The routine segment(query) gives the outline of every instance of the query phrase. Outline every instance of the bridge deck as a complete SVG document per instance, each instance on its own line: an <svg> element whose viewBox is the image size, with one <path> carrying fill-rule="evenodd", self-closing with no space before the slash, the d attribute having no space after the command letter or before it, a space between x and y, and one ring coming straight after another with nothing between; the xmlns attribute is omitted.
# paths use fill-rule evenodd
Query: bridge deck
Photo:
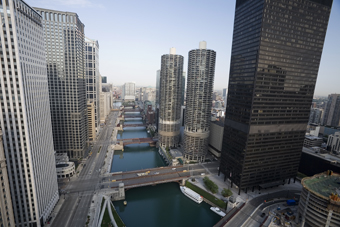
<svg viewBox="0 0 340 227"><path fill-rule="evenodd" d="M123 124L122 126L123 128L134 127L145 127L148 125L144 124Z"/></svg>
<svg viewBox="0 0 340 227"><path fill-rule="evenodd" d="M117 142L121 142L122 141L124 145L134 144L149 143L155 143L158 141L151 139L153 138L133 138L129 139L117 139Z"/></svg>
<svg viewBox="0 0 340 227"><path fill-rule="evenodd" d="M142 116L140 115L124 115L124 119L133 118L142 118Z"/></svg>

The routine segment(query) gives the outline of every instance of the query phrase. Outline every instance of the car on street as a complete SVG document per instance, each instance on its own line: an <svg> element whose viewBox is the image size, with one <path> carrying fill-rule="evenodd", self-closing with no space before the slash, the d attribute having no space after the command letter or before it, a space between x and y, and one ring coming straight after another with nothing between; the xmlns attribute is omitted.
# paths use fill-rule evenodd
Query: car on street
<svg viewBox="0 0 340 227"><path fill-rule="evenodd" d="M262 213L260 216L263 218L265 215L265 213Z"/></svg>

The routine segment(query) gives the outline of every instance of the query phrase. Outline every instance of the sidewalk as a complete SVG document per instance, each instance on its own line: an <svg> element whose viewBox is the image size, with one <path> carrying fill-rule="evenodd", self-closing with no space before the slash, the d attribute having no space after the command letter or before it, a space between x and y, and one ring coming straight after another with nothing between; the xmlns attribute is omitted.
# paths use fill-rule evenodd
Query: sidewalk
<svg viewBox="0 0 340 227"><path fill-rule="evenodd" d="M51 226L55 219L65 200L64 197L64 195L61 195L58 202L54 208L50 215L51 218L52 216L51 222L50 220L50 224L46 224L46 226Z"/></svg>

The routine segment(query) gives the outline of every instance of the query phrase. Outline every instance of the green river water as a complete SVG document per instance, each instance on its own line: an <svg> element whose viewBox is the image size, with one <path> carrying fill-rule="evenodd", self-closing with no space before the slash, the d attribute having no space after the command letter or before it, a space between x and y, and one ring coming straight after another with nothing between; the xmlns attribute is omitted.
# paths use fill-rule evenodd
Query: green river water
<svg viewBox="0 0 340 227"><path fill-rule="evenodd" d="M207 227L212 226L220 220L220 216L212 212L209 205L204 202L198 204L187 197L180 191L178 183L167 183L154 186L141 187L132 189L126 191L126 196L127 206L123 206L123 201L113 202L116 208L118 213L124 222L129 227ZM125 145L124 152L119 151L115 151L110 172L127 171L164 166L165 164L155 147L151 147L147 144L135 144L126 146ZM132 128L130 129L124 129L123 133L117 135L117 139L136 138L142 138L150 136L144 128ZM139 119L131 121L127 121L123 124L139 124L144 123ZM134 113L130 115L136 115Z"/></svg>

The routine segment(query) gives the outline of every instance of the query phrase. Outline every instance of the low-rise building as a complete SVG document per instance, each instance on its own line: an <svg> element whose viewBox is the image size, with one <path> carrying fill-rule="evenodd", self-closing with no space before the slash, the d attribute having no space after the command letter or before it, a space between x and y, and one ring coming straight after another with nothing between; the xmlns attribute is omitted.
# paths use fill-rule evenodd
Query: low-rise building
<svg viewBox="0 0 340 227"><path fill-rule="evenodd" d="M320 147L323 141L323 139L319 137L310 135L307 135L305 136L304 145L302 146L307 147Z"/></svg>
<svg viewBox="0 0 340 227"><path fill-rule="evenodd" d="M298 217L301 216L301 227L310 226L314 227L321 226L340 226L340 199L337 195L340 193L339 186L340 175L336 174L331 171L327 171L313 176L314 177L307 177L302 179L301 183L303 187L300 198L298 212ZM299 218L296 218L297 222L299 221Z"/></svg>
<svg viewBox="0 0 340 227"><path fill-rule="evenodd" d="M146 112L146 120L148 124L154 124L155 122L155 111L153 111L152 106L153 105L148 105L148 108Z"/></svg>
<svg viewBox="0 0 340 227"><path fill-rule="evenodd" d="M75 166L74 162L61 162L56 164L57 178L59 179L63 178L67 178L72 177L75 173Z"/></svg>

